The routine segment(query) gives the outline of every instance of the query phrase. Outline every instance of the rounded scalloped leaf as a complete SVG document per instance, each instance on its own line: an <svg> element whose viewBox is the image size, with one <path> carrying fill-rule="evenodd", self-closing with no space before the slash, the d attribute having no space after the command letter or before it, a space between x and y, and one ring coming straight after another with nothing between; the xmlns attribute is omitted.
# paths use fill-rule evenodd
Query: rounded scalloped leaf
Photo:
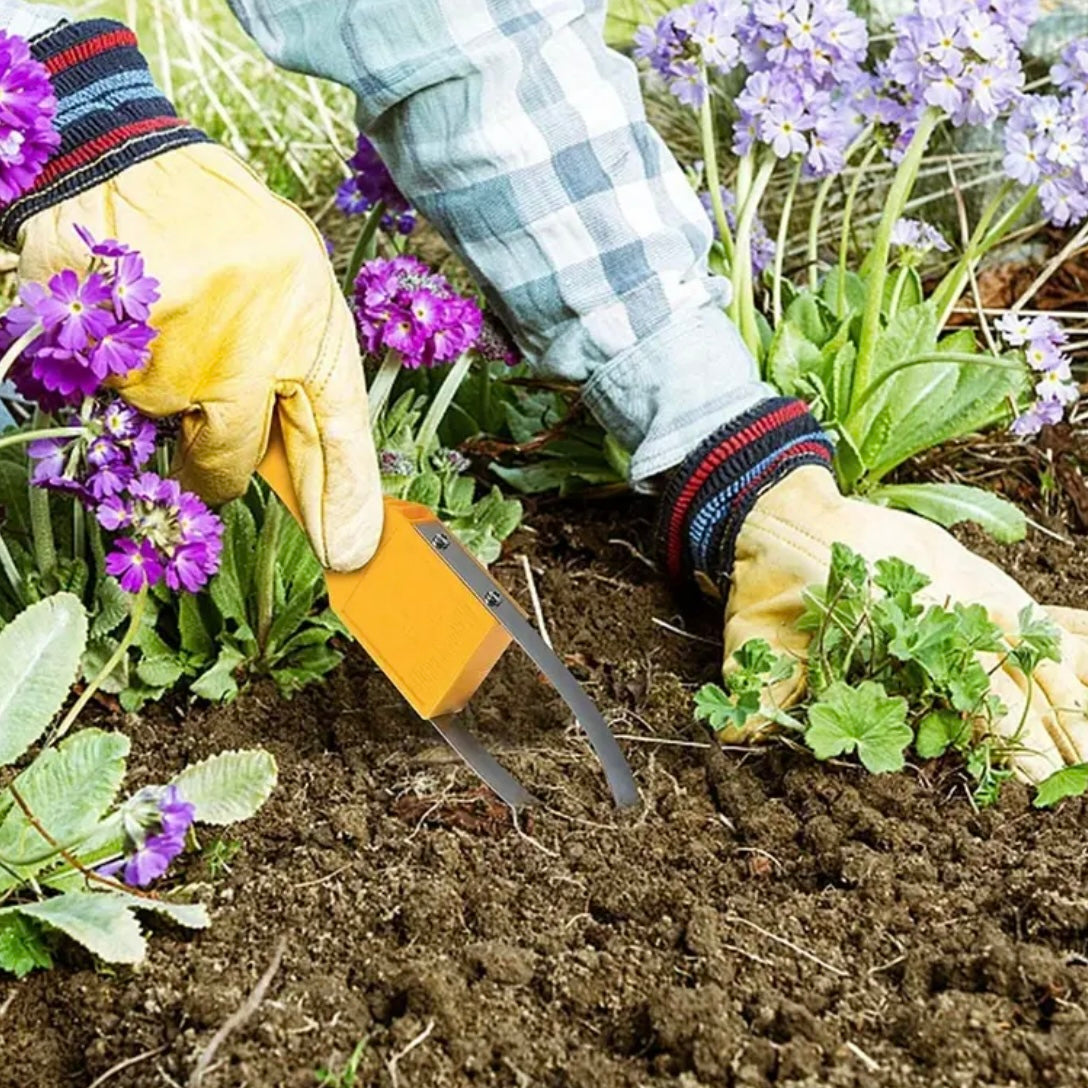
<svg viewBox="0 0 1088 1088"><path fill-rule="evenodd" d="M248 819L254 815L269 797L277 782L277 768L273 756L267 751L257 749L223 752L187 768L174 778L172 784L176 786L184 799L196 806L195 819L200 822L218 825L228 825Z"/></svg>
<svg viewBox="0 0 1088 1088"><path fill-rule="evenodd" d="M14 762L43 733L63 704L77 675L87 636L87 618L81 602L73 594L61 593L30 606L0 631L0 765Z"/></svg>

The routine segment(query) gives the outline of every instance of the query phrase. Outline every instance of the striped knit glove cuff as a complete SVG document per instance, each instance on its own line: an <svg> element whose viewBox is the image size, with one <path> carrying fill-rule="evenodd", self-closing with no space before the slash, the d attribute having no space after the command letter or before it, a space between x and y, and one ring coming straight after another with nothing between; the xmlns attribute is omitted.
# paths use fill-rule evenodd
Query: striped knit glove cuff
<svg viewBox="0 0 1088 1088"><path fill-rule="evenodd" d="M731 576L736 538L745 519L758 497L800 465L815 464L831 467L832 451L831 442L802 401L776 397L763 402L709 436L678 468L666 488L659 514L658 545L667 574L677 582L693 576L703 591L715 596L725 596L725 586Z"/></svg>
<svg viewBox="0 0 1088 1088"><path fill-rule="evenodd" d="M169 101L158 91L132 31L112 20L98 19L62 24L30 40L31 54L47 67L58 100L57 125L63 141L29 192L0 211L0 241L15 249L20 227L34 214L96 186L134 164L177 147L209 139L201 132L179 118Z"/></svg>

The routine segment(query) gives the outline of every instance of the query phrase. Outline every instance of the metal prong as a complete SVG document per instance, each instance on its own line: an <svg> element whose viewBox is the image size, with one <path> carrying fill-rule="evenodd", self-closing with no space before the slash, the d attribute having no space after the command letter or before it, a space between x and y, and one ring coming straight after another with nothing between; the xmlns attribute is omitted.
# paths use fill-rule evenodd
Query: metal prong
<svg viewBox="0 0 1088 1088"><path fill-rule="evenodd" d="M471 732L459 723L453 714L430 719L432 724L449 745L489 788L512 808L517 809L539 803L511 774L496 761Z"/></svg>

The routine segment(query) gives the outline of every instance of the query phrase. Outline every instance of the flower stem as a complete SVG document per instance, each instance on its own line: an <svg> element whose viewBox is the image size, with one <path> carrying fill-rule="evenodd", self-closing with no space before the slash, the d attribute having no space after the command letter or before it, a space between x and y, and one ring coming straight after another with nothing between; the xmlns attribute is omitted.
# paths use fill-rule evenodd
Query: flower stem
<svg viewBox="0 0 1088 1088"><path fill-rule="evenodd" d="M342 288L345 295L350 295L363 262L373 256L372 245L382 218L386 210L384 203L379 201L372 208L365 219L348 264L342 283Z"/></svg>
<svg viewBox="0 0 1088 1088"><path fill-rule="evenodd" d="M258 548L259 564L256 575L257 608L258 612L257 639L260 655L262 660L268 648L268 638L272 622L275 599L276 562L283 519L284 507L274 495L270 495L265 508L264 517Z"/></svg>
<svg viewBox="0 0 1088 1088"><path fill-rule="evenodd" d="M876 344L881 330L881 316L892 230L900 216L915 182L928 143L941 118L940 111L930 107L921 117L893 180L867 263L870 267L865 308L863 315L852 390L864 395L873 367Z"/></svg>
<svg viewBox="0 0 1088 1088"><path fill-rule="evenodd" d="M146 608L148 589L146 585L138 591L133 600L128 625L122 638L109 658L93 679L89 682L80 696L70 709L60 724L47 740L46 745L59 741L69 730L88 703L122 660L138 634Z"/></svg>
<svg viewBox="0 0 1088 1088"><path fill-rule="evenodd" d="M85 433L84 428L73 426L58 428L39 428L29 431L23 431L0 437L0 449L28 443L42 439L78 437Z"/></svg>
<svg viewBox="0 0 1088 1088"><path fill-rule="evenodd" d="M471 352L465 351L450 368L431 404L418 432L416 445L421 457L426 455L431 443L436 437L438 428L455 396L457 391L470 369L473 357Z"/></svg>
<svg viewBox="0 0 1088 1088"><path fill-rule="evenodd" d="M389 351L384 358L371 386L368 395L369 411L372 430L376 430L377 425L401 367L400 356L395 352Z"/></svg>
<svg viewBox="0 0 1088 1088"><path fill-rule="evenodd" d="M776 165L776 160L772 156L764 162L750 185L745 184L746 192L743 204L738 194L738 211L735 260L733 270L734 295L730 312L754 358L759 359L762 353L762 345L755 317L754 282L751 251L753 226L761 199Z"/></svg>
<svg viewBox="0 0 1088 1088"><path fill-rule="evenodd" d="M5 540L0 534L0 567L4 572L11 586L17 602L21 608L25 603L25 598L23 592L23 581Z"/></svg>
<svg viewBox="0 0 1088 1088"><path fill-rule="evenodd" d="M11 366L16 361L26 348L31 343L41 335L43 331L42 323L36 323L33 327L16 340L0 358L0 382L2 382Z"/></svg>
<svg viewBox="0 0 1088 1088"><path fill-rule="evenodd" d="M801 175L803 160L798 158L782 208L776 242L772 282L772 323L776 328L782 317L782 284L784 257L793 205Z"/></svg>
<svg viewBox="0 0 1088 1088"><path fill-rule="evenodd" d="M848 192L844 207L840 238L838 265L839 278L836 287L836 314L843 315L845 308L847 259L848 259L853 211L860 183L864 176L867 168L879 150L879 145L874 143L869 148L856 170Z"/></svg>
<svg viewBox="0 0 1088 1088"><path fill-rule="evenodd" d="M724 248L728 260L732 264L734 256L732 234L729 228L721 196L721 184L717 156L716 136L711 98L709 86L700 112L702 148L708 189L713 213L718 230L719 238Z"/></svg>
<svg viewBox="0 0 1088 1088"><path fill-rule="evenodd" d="M894 284L891 298L889 304L888 316L890 320L897 314L899 305L906 281L909 276L910 270L910 266L902 265L899 270Z"/></svg>

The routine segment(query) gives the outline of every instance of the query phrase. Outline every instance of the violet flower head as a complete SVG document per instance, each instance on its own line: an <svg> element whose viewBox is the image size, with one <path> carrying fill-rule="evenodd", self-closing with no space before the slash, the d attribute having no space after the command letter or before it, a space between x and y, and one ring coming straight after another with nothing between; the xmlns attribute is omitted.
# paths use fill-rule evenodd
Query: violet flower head
<svg viewBox="0 0 1088 1088"><path fill-rule="evenodd" d="M30 342L12 368L11 376L19 392L50 414L80 403L85 397L94 395L106 378L123 377L146 364L150 357L150 345L156 334L147 322L151 305L159 298L157 281L146 274L141 256L114 239L98 243L86 228L76 226L77 233L92 254L91 268L82 274L68 268L53 276L47 284L27 283L20 289L19 302L0 319L0 348L7 349L22 335L38 328L41 334Z"/></svg>
<svg viewBox="0 0 1088 1088"><path fill-rule="evenodd" d="M348 215L364 214L380 202L386 210L381 221L382 228L388 231L394 230L403 235L410 234L416 225L416 214L397 186L373 144L361 133L357 140L356 151L347 163L354 173L338 187L336 199L337 206Z"/></svg>
<svg viewBox="0 0 1088 1088"><path fill-rule="evenodd" d="M123 805L121 811L125 845L124 857L97 870L103 875L111 876L121 873L124 883L137 887L145 887L165 875L174 859L184 851L186 837L195 818L195 806L185 800L175 785L163 787L148 787L139 791Z"/></svg>
<svg viewBox="0 0 1088 1088"><path fill-rule="evenodd" d="M61 139L55 125L57 102L47 68L32 56L26 40L0 30L0 204L8 204L29 190L41 174L48 160L60 145Z"/></svg>
<svg viewBox="0 0 1088 1088"><path fill-rule="evenodd" d="M1036 401L1014 419L1010 429L1017 435L1028 436L1038 433L1042 427L1060 422L1066 409L1079 399L1079 384L1073 379L1069 358L1063 349L1067 339L1067 333L1056 320L1044 314L1027 317L1016 311L1009 311L995 323L997 331L1007 345L1022 351L1026 363L1038 376L1034 386Z"/></svg>
<svg viewBox="0 0 1088 1088"><path fill-rule="evenodd" d="M931 250L948 253L952 247L937 228L923 221L906 218L901 218L892 225L891 244L919 256L926 254Z"/></svg>
<svg viewBox="0 0 1088 1088"><path fill-rule="evenodd" d="M196 495L183 491L177 481L163 478L152 472L142 472L132 479L121 494L107 497L96 509L97 520L106 530L123 532L106 557L106 567L127 592L137 592L162 580L171 589L194 593L203 588L218 569L222 548L223 524Z"/></svg>
<svg viewBox="0 0 1088 1088"><path fill-rule="evenodd" d="M480 334L475 346L475 350L483 360L490 362L501 362L510 367L517 366L522 356L504 324L489 311L483 311Z"/></svg>
<svg viewBox="0 0 1088 1088"><path fill-rule="evenodd" d="M388 350L396 351L406 367L414 369L453 361L476 344L481 332L482 316L479 305L472 299L457 294L446 279L413 256L401 256L391 259L379 258L365 263L355 283L355 313L362 344L372 356Z"/></svg>

